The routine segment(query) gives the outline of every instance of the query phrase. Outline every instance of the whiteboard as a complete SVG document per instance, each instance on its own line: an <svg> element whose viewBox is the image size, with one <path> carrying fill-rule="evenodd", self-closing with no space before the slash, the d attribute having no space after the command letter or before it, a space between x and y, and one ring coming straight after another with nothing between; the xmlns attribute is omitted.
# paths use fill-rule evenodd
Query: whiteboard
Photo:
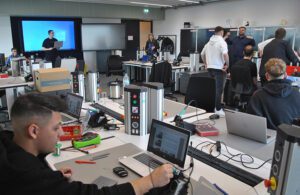
<svg viewBox="0 0 300 195"><path fill-rule="evenodd" d="M108 50L125 49L125 24L82 24L82 47L83 51L100 50Z"/></svg>

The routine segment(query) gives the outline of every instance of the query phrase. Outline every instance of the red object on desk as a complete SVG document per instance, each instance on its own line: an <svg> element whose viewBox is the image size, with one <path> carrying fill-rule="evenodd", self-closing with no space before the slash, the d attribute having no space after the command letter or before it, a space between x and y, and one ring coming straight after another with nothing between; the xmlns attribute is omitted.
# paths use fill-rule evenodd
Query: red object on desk
<svg viewBox="0 0 300 195"><path fill-rule="evenodd" d="M82 137L82 132L81 125L70 125L68 126L63 126L62 128L64 132L64 135L60 136L60 141L64 141L69 140L78 139Z"/></svg>
<svg viewBox="0 0 300 195"><path fill-rule="evenodd" d="M0 76L0 78L8 78L9 77L8 74L4 73L1 73Z"/></svg>
<svg viewBox="0 0 300 195"><path fill-rule="evenodd" d="M300 72L300 67L296 66L287 66L286 68L286 72L288 76L290 76L295 72Z"/></svg>
<svg viewBox="0 0 300 195"><path fill-rule="evenodd" d="M83 160L75 160L75 163L80 164L96 164L96 162L95 161Z"/></svg>

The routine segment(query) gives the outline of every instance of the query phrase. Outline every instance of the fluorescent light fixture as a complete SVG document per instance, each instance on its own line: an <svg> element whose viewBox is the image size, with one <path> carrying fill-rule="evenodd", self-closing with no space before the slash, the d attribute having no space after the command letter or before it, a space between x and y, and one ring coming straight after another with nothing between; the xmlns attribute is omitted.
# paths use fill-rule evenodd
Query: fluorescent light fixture
<svg viewBox="0 0 300 195"><path fill-rule="evenodd" d="M133 4L144 5L154 6L163 7L172 7L172 5L157 4L151 3L137 2L129 2Z"/></svg>
<svg viewBox="0 0 300 195"><path fill-rule="evenodd" d="M198 1L186 0L178 0L181 2L194 3L200 3Z"/></svg>

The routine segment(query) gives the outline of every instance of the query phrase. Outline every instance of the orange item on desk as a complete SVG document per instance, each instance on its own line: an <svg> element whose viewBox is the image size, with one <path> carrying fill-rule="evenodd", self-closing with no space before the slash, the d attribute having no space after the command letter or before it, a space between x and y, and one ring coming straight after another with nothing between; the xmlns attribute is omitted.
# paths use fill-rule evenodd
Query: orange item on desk
<svg viewBox="0 0 300 195"><path fill-rule="evenodd" d="M69 140L78 139L82 137L82 132L81 125L71 125L67 126L63 126L62 128L64 132L65 133L61 136L60 137L60 141L64 141Z"/></svg>
<svg viewBox="0 0 300 195"><path fill-rule="evenodd" d="M300 72L300 67L296 66L287 66L286 68L286 72L288 76L292 76L294 72Z"/></svg>
<svg viewBox="0 0 300 195"><path fill-rule="evenodd" d="M8 78L9 77L7 73L0 73L0 78Z"/></svg>
<svg viewBox="0 0 300 195"><path fill-rule="evenodd" d="M75 163L80 164L96 164L96 162L95 161L85 160L75 160Z"/></svg>

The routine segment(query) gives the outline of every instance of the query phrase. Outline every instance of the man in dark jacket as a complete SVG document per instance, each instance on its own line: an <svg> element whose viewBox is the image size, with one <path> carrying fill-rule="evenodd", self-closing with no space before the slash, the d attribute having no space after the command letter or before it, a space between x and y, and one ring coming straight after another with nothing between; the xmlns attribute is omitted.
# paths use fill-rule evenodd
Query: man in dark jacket
<svg viewBox="0 0 300 195"><path fill-rule="evenodd" d="M64 169L57 171L52 170L42 161L38 157L38 155L48 153L55 150L55 144L58 140L59 135L62 133L61 124L61 112L65 106L59 98L40 94L28 94L19 97L15 102L11 110L12 125L15 133L9 132L1 132L0 137L0 195L18 195L22 194L39 195L103 195L124 194L128 195L139 194L144 194L154 187L159 187L167 184L173 176L172 165L164 165L156 169L149 175L131 182L110 187L104 187L99 190L95 184L85 184L75 181L71 182L68 180L72 174L71 169Z"/></svg>
<svg viewBox="0 0 300 195"><path fill-rule="evenodd" d="M227 40L226 42L232 45L228 48L230 48L229 53L230 66L234 64L238 61L242 59L243 59L243 51L246 45L250 45L254 47L255 45L255 41L252 37L248 36L246 36L246 27L242 26L239 29L239 35L235 37L232 41Z"/></svg>
<svg viewBox="0 0 300 195"><path fill-rule="evenodd" d="M155 39L153 34L151 32L148 36L148 39L145 46L145 50L147 54L148 55L152 55L156 54L156 56L159 48L159 46L158 41Z"/></svg>
<svg viewBox="0 0 300 195"><path fill-rule="evenodd" d="M248 107L248 113L264 117L267 119L267 124L268 128L276 130L278 125L283 124L281 123L291 124L293 119L300 117L300 94L298 88L293 88L290 81L286 79L286 65L284 61L280 59L276 58L272 58L267 62L265 66L266 72L266 77L268 81L262 89L255 92L251 98Z"/></svg>
<svg viewBox="0 0 300 195"><path fill-rule="evenodd" d="M281 59L288 65L292 62L293 65L296 65L299 61L293 50L287 41L283 40L286 35L286 31L284 28L280 28L276 30L275 35L275 39L274 39L264 47L263 52L260 68L259 73L262 85L266 82L266 78L265 75L266 71L265 69L265 65L268 60L272 58L279 58Z"/></svg>

